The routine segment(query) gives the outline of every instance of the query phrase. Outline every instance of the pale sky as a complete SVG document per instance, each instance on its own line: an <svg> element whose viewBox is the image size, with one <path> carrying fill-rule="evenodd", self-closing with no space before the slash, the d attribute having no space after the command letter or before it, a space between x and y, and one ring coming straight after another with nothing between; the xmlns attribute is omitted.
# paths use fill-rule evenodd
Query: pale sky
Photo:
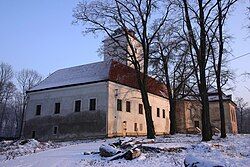
<svg viewBox="0 0 250 167"><path fill-rule="evenodd" d="M8 63L12 65L15 71L18 71L24 68L34 69L43 75L44 77L58 69L68 67L95 62L102 60L98 55L97 51L103 38L102 36L94 36L91 34L87 36L83 36L81 33L81 26L77 26L70 24L73 20L72 11L79 0L10 0L0 0L0 61ZM246 13L246 7L250 2L249 0L247 0L243 3L244 0L239 0L241 3L235 9L231 16L226 29L233 37L231 45L234 57L236 57L250 52L250 31L245 28L247 24ZM250 93L245 87L250 88L250 79L246 80L239 76L244 72L250 72L250 55L240 58L229 63L231 67L236 72L237 76L235 80L236 91L232 92L233 97L242 97L250 103Z"/></svg>

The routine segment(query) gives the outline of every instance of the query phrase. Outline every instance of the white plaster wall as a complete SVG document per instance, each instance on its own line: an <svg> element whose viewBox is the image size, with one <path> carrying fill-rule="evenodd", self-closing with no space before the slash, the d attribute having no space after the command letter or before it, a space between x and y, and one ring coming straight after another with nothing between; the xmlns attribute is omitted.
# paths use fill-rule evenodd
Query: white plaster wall
<svg viewBox="0 0 250 167"><path fill-rule="evenodd" d="M122 124L123 124L123 120L127 122L126 131L127 135L146 135L146 128L145 113L143 108L143 115L139 113L139 103L143 104L139 90L135 89L112 82L108 82L109 95L108 118L108 136L121 136L124 132ZM149 100L152 107L152 115L154 123L156 134L168 134L170 130L169 111L169 101L166 99L149 93ZM122 111L117 111L117 99L122 99ZM126 112L126 101L131 101L131 112ZM137 132L134 131L134 123L136 123L139 131ZM157 107L160 108L160 117L157 117ZM162 117L162 110L165 109L165 118ZM140 124L144 125L143 126L143 130L140 132ZM118 92L116 97L116 88Z"/></svg>
<svg viewBox="0 0 250 167"><path fill-rule="evenodd" d="M26 121L35 117L41 117L51 115L55 115L54 112L55 103L60 102L60 114L55 114L58 115L65 116L71 113L74 113L74 106L75 100L80 100L82 101L81 106L81 110L82 112L87 111L89 111L89 99L94 98L96 98L96 110L103 112L107 112L108 99L107 82L100 82L98 83L89 84L85 85L82 85L70 87L55 89L29 93L29 97L28 102L26 113ZM40 116L35 116L36 110L36 105L41 105L42 107Z"/></svg>

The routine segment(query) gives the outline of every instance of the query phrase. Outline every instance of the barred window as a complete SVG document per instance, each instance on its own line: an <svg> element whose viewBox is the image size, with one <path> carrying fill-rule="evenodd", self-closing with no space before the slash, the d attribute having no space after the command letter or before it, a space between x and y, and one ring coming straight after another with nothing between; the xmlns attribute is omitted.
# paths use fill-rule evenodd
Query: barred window
<svg viewBox="0 0 250 167"><path fill-rule="evenodd" d="M94 98L95 99L90 99L89 108L90 111L96 110L96 99Z"/></svg>
<svg viewBox="0 0 250 167"><path fill-rule="evenodd" d="M117 111L122 111L122 100L121 99L117 99Z"/></svg>
<svg viewBox="0 0 250 167"><path fill-rule="evenodd" d="M161 109L157 108L157 117L160 117L160 110Z"/></svg>
<svg viewBox="0 0 250 167"><path fill-rule="evenodd" d="M131 112L131 107L130 109L131 105L130 101L126 101L126 112Z"/></svg>
<svg viewBox="0 0 250 167"><path fill-rule="evenodd" d="M55 114L59 114L60 112L60 103L55 103L55 108L54 112Z"/></svg>
<svg viewBox="0 0 250 167"><path fill-rule="evenodd" d="M36 115L41 115L41 105L37 105L36 108Z"/></svg>
<svg viewBox="0 0 250 167"><path fill-rule="evenodd" d="M143 105L141 104L139 104L139 114L143 114Z"/></svg>
<svg viewBox="0 0 250 167"><path fill-rule="evenodd" d="M76 112L80 112L81 110L81 100L76 100L75 103L75 107L74 111Z"/></svg>

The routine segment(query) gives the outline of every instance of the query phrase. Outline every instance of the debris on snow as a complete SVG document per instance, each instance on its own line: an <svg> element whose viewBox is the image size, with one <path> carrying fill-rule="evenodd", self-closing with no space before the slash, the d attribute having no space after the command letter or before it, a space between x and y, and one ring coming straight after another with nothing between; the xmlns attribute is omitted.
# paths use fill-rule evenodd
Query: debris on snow
<svg viewBox="0 0 250 167"><path fill-rule="evenodd" d="M129 150L124 154L124 158L127 160L131 160L137 158L141 155L141 150L137 148Z"/></svg>
<svg viewBox="0 0 250 167"><path fill-rule="evenodd" d="M100 156L105 157L110 157L116 155L118 153L120 153L120 149L119 151L114 145L106 144L102 144L104 145L101 145L99 149L100 153Z"/></svg>
<svg viewBox="0 0 250 167"><path fill-rule="evenodd" d="M213 136L213 140L206 142L201 142L201 135L183 134L178 134L174 135L161 137L157 136L151 144L145 137L129 138L130 137L122 138L112 138L95 140L63 142L59 143L61 148L51 150L28 155L13 159L10 159L1 161L1 154L0 157L0 166L52 166L73 167L84 166L88 167L95 166L99 167L104 166L108 166L112 167L123 166L152 167L150 166L180 167L184 167L184 159L188 164L191 160L198 159L199 164L213 164L231 167L237 166L244 167L249 167L250 161L250 134L244 135L240 134L236 135L228 134L226 139L222 139L218 136ZM99 153L99 148L103 145L110 145L121 152L109 157L101 157ZM140 150L141 154L140 156L131 160L126 160L124 155L132 149ZM0 149L1 151L3 144L5 151L7 146L9 147L13 141L4 142L0 143ZM128 148L125 149L121 149L121 143Z"/></svg>

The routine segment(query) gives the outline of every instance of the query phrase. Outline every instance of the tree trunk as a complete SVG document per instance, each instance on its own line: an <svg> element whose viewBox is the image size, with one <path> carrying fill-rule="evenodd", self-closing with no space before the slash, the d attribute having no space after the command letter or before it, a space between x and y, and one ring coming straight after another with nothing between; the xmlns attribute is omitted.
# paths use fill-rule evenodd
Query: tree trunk
<svg viewBox="0 0 250 167"><path fill-rule="evenodd" d="M242 133L243 125L243 109L241 107L240 112L240 133Z"/></svg>
<svg viewBox="0 0 250 167"><path fill-rule="evenodd" d="M222 92L221 87L221 81L220 83L221 77L221 68L223 52L223 38L222 21L222 15L221 4L221 0L217 0L218 10L218 19L219 37L219 52L218 69L216 73L216 69L215 67L216 77L217 85L219 100L220 113L221 125L221 138L226 138L225 118L223 102Z"/></svg>
<svg viewBox="0 0 250 167"><path fill-rule="evenodd" d="M169 97L170 107L170 134L172 135L176 133L176 121L175 106L175 100L172 96L170 99Z"/></svg>
<svg viewBox="0 0 250 167"><path fill-rule="evenodd" d="M143 104L144 104L145 115L147 130L147 137L148 139L152 139L155 138L155 133L154 124L152 118L152 113L148 97L147 88L147 80L148 79L144 78L143 82L140 78L142 77L140 71L137 70L136 73L138 79L137 79L141 94ZM147 75L143 74L145 76L143 77L147 77ZM136 65L135 67L137 67Z"/></svg>
<svg viewBox="0 0 250 167"><path fill-rule="evenodd" d="M205 73L205 69L203 70L201 70L200 76L200 80L201 84L199 86L199 90L201 98L202 108L202 140L205 141L210 141L212 138L211 124L210 121L209 104L207 91L206 80Z"/></svg>
<svg viewBox="0 0 250 167"><path fill-rule="evenodd" d="M24 103L23 105L21 117L20 126L20 130L18 138L20 139L22 137L22 133L24 124L24 120L25 108L26 105Z"/></svg>
<svg viewBox="0 0 250 167"><path fill-rule="evenodd" d="M221 138L226 138L226 134L225 121L224 107L223 102L222 91L220 85L221 84L217 82L218 91L219 101L220 114L221 126Z"/></svg>
<svg viewBox="0 0 250 167"><path fill-rule="evenodd" d="M169 114L170 122L170 134L172 135L176 133L176 122L175 107L175 101L171 87L168 75L168 70L166 66L165 71L165 73L166 85L168 93L169 100L170 110Z"/></svg>
<svg viewBox="0 0 250 167"><path fill-rule="evenodd" d="M201 96L202 104L202 140L204 141L208 141L212 139L212 134L210 120L209 105L207 89L206 81L206 54L207 50L206 41L206 34L205 23L204 10L202 1L198 1L199 5L199 13L200 37L200 46L196 53L197 53L197 58L200 71L199 73L200 77L199 92Z"/></svg>
<svg viewBox="0 0 250 167"><path fill-rule="evenodd" d="M144 89L141 89L141 93L142 99L144 105L145 115L147 127L147 137L148 139L152 139L155 138L155 133L154 124L152 118L152 110L150 106L150 104L148 98L147 92L145 88L145 85L140 86Z"/></svg>

